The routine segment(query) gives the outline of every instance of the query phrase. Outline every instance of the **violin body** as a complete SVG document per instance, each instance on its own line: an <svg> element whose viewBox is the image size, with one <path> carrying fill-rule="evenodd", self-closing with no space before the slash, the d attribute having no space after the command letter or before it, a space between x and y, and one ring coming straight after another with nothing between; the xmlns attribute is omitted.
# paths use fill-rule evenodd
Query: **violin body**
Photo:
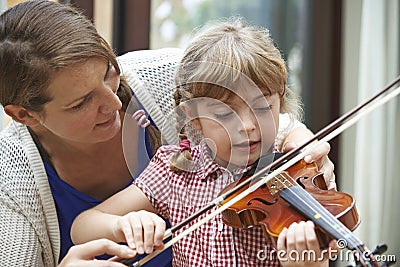
<svg viewBox="0 0 400 267"><path fill-rule="evenodd" d="M357 212L354 199L351 195L331 189L327 189L322 173L319 172L316 164L307 164L303 159L289 168L284 175L272 179L230 207L222 213L224 223L232 227L246 229L257 226L263 226L268 234L275 239L284 228L288 228L292 223L301 221L310 220L281 197L281 192L288 188L301 186L305 190L327 210L346 226L349 230L353 231L360 223L360 218ZM331 238L323 234L319 233L319 240L325 247ZM229 190L249 177L243 177L226 188L221 193ZM228 201L235 196L231 196L225 200ZM326 232L323 229L319 228L322 232ZM240 191L245 191L245 187Z"/></svg>

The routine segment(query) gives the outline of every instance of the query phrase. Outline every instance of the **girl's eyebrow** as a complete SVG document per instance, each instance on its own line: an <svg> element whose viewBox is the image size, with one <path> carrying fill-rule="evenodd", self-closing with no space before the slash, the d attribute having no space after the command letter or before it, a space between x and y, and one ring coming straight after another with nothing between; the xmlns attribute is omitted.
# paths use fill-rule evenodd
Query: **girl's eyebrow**
<svg viewBox="0 0 400 267"><path fill-rule="evenodd" d="M263 93L263 94L258 96L253 99L254 100L258 100L258 99L267 97L272 96L268 93L267 92Z"/></svg>
<svg viewBox="0 0 400 267"><path fill-rule="evenodd" d="M206 106L211 107L213 106L224 105L222 104L226 105L228 104L222 101L218 100L219 101L208 101L206 105Z"/></svg>
<svg viewBox="0 0 400 267"><path fill-rule="evenodd" d="M229 105L230 100L225 101L214 99L213 100L215 101L207 101L207 102L206 106L209 107L221 105ZM264 92L266 93L261 94L256 97L252 99L252 103L253 102L266 97L270 97L271 96L268 92Z"/></svg>

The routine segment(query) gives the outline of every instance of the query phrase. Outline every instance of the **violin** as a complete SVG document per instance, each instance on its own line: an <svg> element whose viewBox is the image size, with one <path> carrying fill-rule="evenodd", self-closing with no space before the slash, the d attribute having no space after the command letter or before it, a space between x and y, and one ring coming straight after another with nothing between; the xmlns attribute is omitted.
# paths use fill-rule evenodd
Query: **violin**
<svg viewBox="0 0 400 267"><path fill-rule="evenodd" d="M266 239L270 239L275 247L277 238L284 227L288 228L293 223L308 220L312 220L317 226L317 235L321 248L327 248L330 240L334 239L338 240L352 251L356 262L356 266L371 266L378 267L389 266L395 262L385 262L380 266L373 256L384 253L387 249L386 244L380 244L373 251L369 251L361 241L352 233L360 223L360 218L356 208L354 198L349 194L332 189L328 190L323 175L318 169L317 163L306 163L302 158L301 160L265 183L230 206L222 212L222 219L224 223L232 227L246 230L255 227L263 227ZM266 160L262 158L248 171L233 183L222 190L220 194L225 194L244 182L248 183L255 171L256 166L263 168L265 161L270 161L270 155L266 155ZM236 196L232 195L220 203L221 206ZM236 190L237 195L243 192L248 186ZM272 158L280 157L282 153L274 153Z"/></svg>
<svg viewBox="0 0 400 267"><path fill-rule="evenodd" d="M275 177L232 205L222 213L223 222L231 227L243 229L248 229L260 225L274 244L276 239L285 226L287 228L294 222L298 222L308 220L312 220L320 228L317 233L319 241L322 247L326 247L332 237L337 239L346 240L342 233L348 229L354 231L361 221L357 211L354 198L350 195L343 192L339 192L333 189L328 191L323 175L318 169L316 163L307 164L304 160L300 161ZM222 194L230 190L245 180L250 179L255 167L253 168L223 190ZM234 197L231 196L221 203L222 205ZM282 154L274 154L274 157L279 156ZM238 193L242 192L245 187L238 191ZM337 220L342 223L338 225ZM344 224L345 229L342 229Z"/></svg>
<svg viewBox="0 0 400 267"><path fill-rule="evenodd" d="M223 190L218 197L180 223L167 230L164 236L164 240L205 213L211 211L202 218L164 244L164 249L155 251L144 258L137 261L133 258L119 261L129 266L139 267L153 258L217 215L223 213L223 221L233 227L246 229L252 227L259 226L264 227L269 236L276 238L284 227L288 227L291 223L307 219L313 221L319 229L318 238L325 247L330 239L344 240L347 248L354 252L356 267L364 267L369 266L378 267L389 266L395 262L385 262L380 266L373 255L384 253L387 249L387 245L379 245L371 252L352 232L361 222L351 195L333 190L327 190L322 174L318 170L315 164L307 164L301 159L320 142L327 142L354 124L361 118L378 107L400 94L400 87L384 96L393 86L400 82L400 75L374 96L360 104L325 127L303 144L280 157L251 175L240 179ZM381 99L375 102L381 95ZM313 145L316 140L320 141ZM363 109L361 113L355 114Z"/></svg>

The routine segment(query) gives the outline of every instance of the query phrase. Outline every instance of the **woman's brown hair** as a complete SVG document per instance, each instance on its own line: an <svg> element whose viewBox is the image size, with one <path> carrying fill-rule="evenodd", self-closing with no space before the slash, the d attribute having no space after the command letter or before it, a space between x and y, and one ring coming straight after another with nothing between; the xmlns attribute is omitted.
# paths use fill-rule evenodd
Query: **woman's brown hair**
<svg viewBox="0 0 400 267"><path fill-rule="evenodd" d="M120 72L115 53L109 45L98 33L92 22L85 17L80 11L70 6L51 1L39 0L34 0L21 3L5 11L0 17L0 104L4 106L11 104L18 105L35 112L42 112L44 104L52 100L47 88L53 74L76 63L82 62L90 58L97 57L102 58L114 66L118 73ZM123 104L122 109L125 111L132 97L131 90L127 82L121 76L121 83L117 93ZM157 148L160 144L158 131L150 127L149 131L152 137L152 142Z"/></svg>

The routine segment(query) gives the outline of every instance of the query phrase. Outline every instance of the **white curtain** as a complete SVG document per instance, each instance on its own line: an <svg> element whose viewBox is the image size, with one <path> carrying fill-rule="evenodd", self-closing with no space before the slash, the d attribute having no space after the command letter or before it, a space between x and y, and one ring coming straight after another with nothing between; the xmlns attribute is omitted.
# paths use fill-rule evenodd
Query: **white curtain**
<svg viewBox="0 0 400 267"><path fill-rule="evenodd" d="M400 261L400 138L400 99L397 97L359 122L356 127L341 137L341 150L340 175L341 189L353 194L356 200L358 210L362 220L361 224L355 232L371 250L379 243L386 243L390 246L386 255L394 255ZM358 0L356 1L344 1L344 40L343 75L342 94L343 112L372 96L400 74L399 61L400 6L398 0Z"/></svg>

